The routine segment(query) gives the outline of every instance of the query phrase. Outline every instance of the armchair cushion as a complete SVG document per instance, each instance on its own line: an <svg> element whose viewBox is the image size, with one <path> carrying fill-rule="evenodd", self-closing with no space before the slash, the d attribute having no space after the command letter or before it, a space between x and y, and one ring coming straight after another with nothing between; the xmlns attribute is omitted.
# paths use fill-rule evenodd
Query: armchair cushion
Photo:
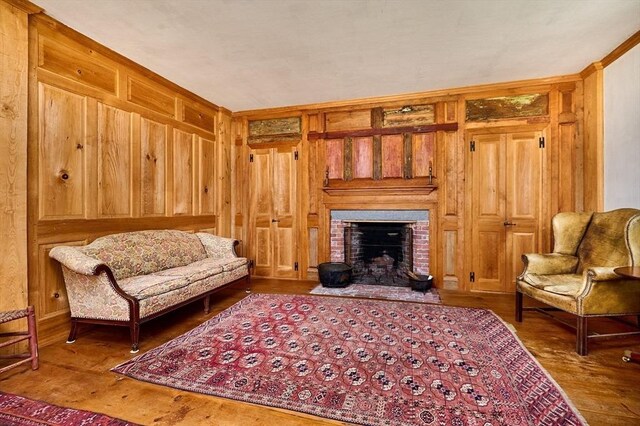
<svg viewBox="0 0 640 426"><path fill-rule="evenodd" d="M527 274L521 279L530 285L534 288L559 294L578 297L577 296L583 285L583 279L582 275L576 274L561 274L547 275Z"/></svg>

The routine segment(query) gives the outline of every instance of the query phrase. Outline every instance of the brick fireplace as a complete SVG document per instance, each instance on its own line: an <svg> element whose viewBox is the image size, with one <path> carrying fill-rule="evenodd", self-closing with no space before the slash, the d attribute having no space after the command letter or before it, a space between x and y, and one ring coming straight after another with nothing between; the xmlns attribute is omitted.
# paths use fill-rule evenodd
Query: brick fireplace
<svg viewBox="0 0 640 426"><path fill-rule="evenodd" d="M428 210L331 210L331 262L346 262L354 267L354 282L383 285L409 285L405 271L409 270L418 274L429 274L429 214Z"/></svg>

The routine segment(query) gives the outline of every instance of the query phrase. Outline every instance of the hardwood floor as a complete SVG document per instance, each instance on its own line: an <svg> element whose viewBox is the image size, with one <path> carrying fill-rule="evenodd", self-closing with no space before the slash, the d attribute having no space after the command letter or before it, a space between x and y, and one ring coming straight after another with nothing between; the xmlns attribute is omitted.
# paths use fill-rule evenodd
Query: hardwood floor
<svg viewBox="0 0 640 426"><path fill-rule="evenodd" d="M130 358L128 331L124 328L96 327L90 330L81 328L75 344L57 343L40 349L40 369L36 371L19 367L0 376L0 390L75 408L96 411L146 425L255 425L276 424L280 426L342 424L342 423L294 412L244 403L183 391L130 379L110 372L110 368ZM640 364L624 363L621 358L623 351L629 348L640 349L638 336L591 343L588 357L580 357L574 352L575 336L571 329L538 313L525 312L523 324L514 322L514 296L505 294L465 293L441 290L443 302L448 305L486 308L491 309L516 328L518 335L525 345L564 390L577 408L591 425L640 425ZM159 345L187 331L246 296L247 291L269 293L306 293L318 283L253 278L249 289L245 284L228 288L213 296L211 314L204 315L201 303L195 303L144 325L141 330L141 353ZM598 320L589 324L594 329L620 329L621 325L609 320Z"/></svg>

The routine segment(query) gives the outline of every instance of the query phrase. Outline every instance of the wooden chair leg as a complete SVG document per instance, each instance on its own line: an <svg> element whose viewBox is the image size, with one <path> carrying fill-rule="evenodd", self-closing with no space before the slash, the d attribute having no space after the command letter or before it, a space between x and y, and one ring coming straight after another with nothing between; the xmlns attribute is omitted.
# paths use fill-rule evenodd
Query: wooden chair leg
<svg viewBox="0 0 640 426"><path fill-rule="evenodd" d="M588 346L587 348L588 340L588 317L578 316L577 319L577 325L576 348L576 352L582 356L586 356L588 352Z"/></svg>
<svg viewBox="0 0 640 426"><path fill-rule="evenodd" d="M31 360L31 364L32 370L37 370L39 367L39 363L38 344L36 322L35 315L35 311L33 306L29 306L27 312L28 310L28 315L27 319L28 323L29 343L29 348Z"/></svg>
<svg viewBox="0 0 640 426"><path fill-rule="evenodd" d="M523 295L520 291L516 291L515 308L515 316L516 322L522 322L523 304Z"/></svg>

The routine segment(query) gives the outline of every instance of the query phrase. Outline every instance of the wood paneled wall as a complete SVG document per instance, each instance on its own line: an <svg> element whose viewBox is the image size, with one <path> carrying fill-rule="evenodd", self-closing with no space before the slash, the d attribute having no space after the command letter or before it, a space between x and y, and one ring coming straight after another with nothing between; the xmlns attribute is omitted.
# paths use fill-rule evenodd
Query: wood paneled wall
<svg viewBox="0 0 640 426"><path fill-rule="evenodd" d="M27 98L28 38L27 34L28 14L35 11L30 8L26 8L0 1L0 48L1 52L0 69L0 167L0 253L0 310L24 309L27 305L27 199L26 195L27 179ZM1 331L13 331L18 328L25 329L26 323L18 324L14 322L0 325ZM15 351L15 347L2 350Z"/></svg>
<svg viewBox="0 0 640 426"><path fill-rule="evenodd" d="M102 235L133 230L167 228L214 232L220 235L231 235L231 116L229 112L186 91L51 19L42 15L31 17L29 27L29 127L29 299L36 307L43 342L61 338L68 328L68 310L65 289L58 264L47 257L51 248L61 244L76 245L85 244Z"/></svg>
<svg viewBox="0 0 640 426"><path fill-rule="evenodd" d="M541 247L550 248L550 218L556 212L582 209L584 169L583 144L583 84L579 74L556 78L497 84L402 96L234 113L236 148L237 152L235 177L238 182L248 182L242 171L247 168L250 153L261 146L247 139L248 122L288 116L301 116L300 155L297 187L301 191L298 246L299 278L316 279L318 263L329 260L330 243L329 239L330 213L331 209L429 209L431 213L431 270L439 287L469 289L470 260L468 202L470 198L466 184L466 158L469 148L468 133L480 129L507 129L533 125L545 129L547 151L541 213L542 230ZM511 96L528 96L533 100L530 110L507 111L503 118L496 117L467 120L467 100L475 105L485 98L493 107ZM248 234L247 203L249 188L237 185L234 207L235 233L239 236ZM278 144L278 140L270 139L269 144ZM432 180L427 178L432 167Z"/></svg>

